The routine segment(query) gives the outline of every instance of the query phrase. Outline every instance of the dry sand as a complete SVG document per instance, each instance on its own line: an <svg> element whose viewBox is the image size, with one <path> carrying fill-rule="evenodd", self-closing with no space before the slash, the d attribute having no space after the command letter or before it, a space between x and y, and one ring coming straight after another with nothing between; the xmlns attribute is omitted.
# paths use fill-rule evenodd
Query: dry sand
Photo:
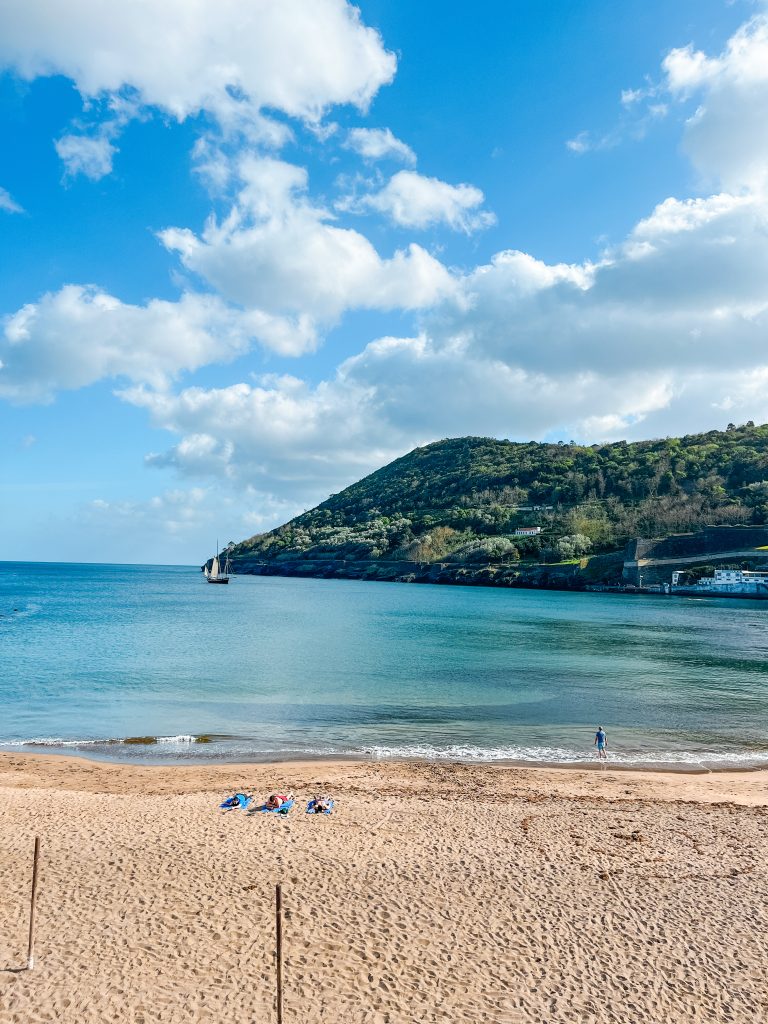
<svg viewBox="0 0 768 1024"><path fill-rule="evenodd" d="M581 1022L756 1024L768 1020L768 776L764 773L689 775L608 771L565 771L427 764L312 763L275 765L155 768L107 765L69 758L0 755L0 1023L204 1022L244 1024L273 1022L273 883L285 887L285 1024L410 1024L414 1022ZM332 817L306 816L301 805L288 818L217 810L222 795L241 788L263 794L285 786L305 797L322 788L339 799ZM35 971L23 971L33 835L43 841Z"/></svg>

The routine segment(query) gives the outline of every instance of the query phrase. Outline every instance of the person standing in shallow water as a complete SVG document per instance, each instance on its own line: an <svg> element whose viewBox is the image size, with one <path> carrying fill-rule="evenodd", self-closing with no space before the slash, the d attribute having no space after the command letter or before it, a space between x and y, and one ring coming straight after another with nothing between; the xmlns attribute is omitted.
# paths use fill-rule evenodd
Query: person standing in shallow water
<svg viewBox="0 0 768 1024"><path fill-rule="evenodd" d="M602 760L607 759L607 736L601 724L599 725L595 737L594 744L597 748L598 759Z"/></svg>

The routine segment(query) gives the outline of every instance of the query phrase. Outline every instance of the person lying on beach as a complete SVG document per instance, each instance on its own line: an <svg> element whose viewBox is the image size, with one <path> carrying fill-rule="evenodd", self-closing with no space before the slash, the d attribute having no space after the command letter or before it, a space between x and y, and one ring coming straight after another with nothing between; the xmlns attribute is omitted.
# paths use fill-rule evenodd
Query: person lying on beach
<svg viewBox="0 0 768 1024"><path fill-rule="evenodd" d="M294 799L293 794L290 793L285 795L281 794L271 794L267 799L265 805L268 810L277 810L286 803Z"/></svg>
<svg viewBox="0 0 768 1024"><path fill-rule="evenodd" d="M330 810L333 802L331 797L327 795L320 796L314 796L311 805L311 811L314 813L324 813Z"/></svg>

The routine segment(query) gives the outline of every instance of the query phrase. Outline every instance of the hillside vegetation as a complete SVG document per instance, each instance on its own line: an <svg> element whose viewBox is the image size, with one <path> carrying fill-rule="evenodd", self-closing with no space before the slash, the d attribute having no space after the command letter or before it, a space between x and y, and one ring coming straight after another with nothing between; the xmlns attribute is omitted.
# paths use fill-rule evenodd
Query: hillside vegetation
<svg viewBox="0 0 768 1024"><path fill-rule="evenodd" d="M524 560L555 562L618 549L632 536L650 537L695 530L707 524L761 524L768 521L768 425L748 425L677 438L585 446L573 444L521 443L474 437L444 440L419 448L368 476L285 525L234 546L231 555L269 561L321 557L442 562L488 563ZM523 526L540 526L543 532L536 537L515 537L514 530Z"/></svg>

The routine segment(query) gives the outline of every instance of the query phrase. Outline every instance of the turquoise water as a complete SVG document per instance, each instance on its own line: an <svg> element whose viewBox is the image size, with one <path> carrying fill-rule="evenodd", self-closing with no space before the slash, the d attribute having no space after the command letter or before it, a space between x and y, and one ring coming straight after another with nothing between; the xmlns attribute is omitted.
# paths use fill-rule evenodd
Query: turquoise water
<svg viewBox="0 0 768 1024"><path fill-rule="evenodd" d="M593 759L592 738L598 722L606 727L614 762L719 767L768 764L768 602L563 593L237 576L228 587L208 586L195 568L0 563L0 746L60 750L124 759L164 760L251 759L335 755L579 763ZM151 734L157 743L137 746L114 741Z"/></svg>

